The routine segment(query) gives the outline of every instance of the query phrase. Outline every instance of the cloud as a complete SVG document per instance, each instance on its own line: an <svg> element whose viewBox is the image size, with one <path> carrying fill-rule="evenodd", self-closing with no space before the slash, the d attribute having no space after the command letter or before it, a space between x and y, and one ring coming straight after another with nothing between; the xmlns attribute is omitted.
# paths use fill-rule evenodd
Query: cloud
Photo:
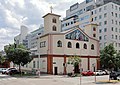
<svg viewBox="0 0 120 85"><path fill-rule="evenodd" d="M0 50L3 50L4 45L6 45L10 43L13 43L14 37L20 33L20 28L21 24L25 24L29 29L29 31L32 31L39 28L40 25L44 23L43 22L42 15L43 17L46 13L50 12L50 6L53 6L53 13L56 13L62 16L62 18L65 17L65 13L68 8L69 10L70 5L79 1L80 4L80 1L84 1L82 0L0 0Z"/></svg>

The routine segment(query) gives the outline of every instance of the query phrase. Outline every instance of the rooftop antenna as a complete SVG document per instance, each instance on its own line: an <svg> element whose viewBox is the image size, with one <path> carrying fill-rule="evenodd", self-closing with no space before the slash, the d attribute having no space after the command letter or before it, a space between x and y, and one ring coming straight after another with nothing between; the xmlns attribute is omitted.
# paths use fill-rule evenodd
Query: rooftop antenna
<svg viewBox="0 0 120 85"><path fill-rule="evenodd" d="M51 13L52 13L53 7L51 5L50 8Z"/></svg>

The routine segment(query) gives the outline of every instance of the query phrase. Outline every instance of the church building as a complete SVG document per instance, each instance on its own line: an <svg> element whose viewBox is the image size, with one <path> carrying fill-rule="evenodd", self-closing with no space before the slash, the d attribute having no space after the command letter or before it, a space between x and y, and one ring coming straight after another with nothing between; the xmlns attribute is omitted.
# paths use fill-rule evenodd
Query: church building
<svg viewBox="0 0 120 85"><path fill-rule="evenodd" d="M77 24L70 29L65 31L61 31L61 24L60 15L55 14L51 13L49 13L44 16L43 15L44 21L44 33L42 36L38 37L38 43L37 48L38 46L38 51L40 59L40 72L51 74L65 74L73 72L79 72L80 70L85 71L89 70L94 71L97 69L99 69L100 63L99 56L100 56L99 52L99 48L98 31L98 25L93 23L90 24L85 26L84 30L81 29ZM76 56L80 57L81 60L81 64L77 65L74 68L74 65L70 63L68 63L68 61L71 56ZM38 57L37 57L32 61L38 61Z"/></svg>

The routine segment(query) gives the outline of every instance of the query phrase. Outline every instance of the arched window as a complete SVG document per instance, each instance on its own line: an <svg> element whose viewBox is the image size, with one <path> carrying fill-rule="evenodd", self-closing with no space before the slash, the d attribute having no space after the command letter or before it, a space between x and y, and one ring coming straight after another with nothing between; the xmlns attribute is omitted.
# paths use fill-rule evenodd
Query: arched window
<svg viewBox="0 0 120 85"><path fill-rule="evenodd" d="M84 47L84 49L87 49L87 44L85 42Z"/></svg>
<svg viewBox="0 0 120 85"><path fill-rule="evenodd" d="M54 30L52 31L56 31L56 26L54 25L52 29Z"/></svg>
<svg viewBox="0 0 120 85"><path fill-rule="evenodd" d="M94 50L94 45L92 43L91 48L91 50Z"/></svg>
<svg viewBox="0 0 120 85"><path fill-rule="evenodd" d="M56 18L53 18L52 21L54 23L56 23Z"/></svg>
<svg viewBox="0 0 120 85"><path fill-rule="evenodd" d="M76 43L76 48L80 48L79 43Z"/></svg>
<svg viewBox="0 0 120 85"><path fill-rule="evenodd" d="M59 40L57 43L57 47L62 47L62 42Z"/></svg>
<svg viewBox="0 0 120 85"><path fill-rule="evenodd" d="M68 42L68 48L72 48L72 46L71 42Z"/></svg>

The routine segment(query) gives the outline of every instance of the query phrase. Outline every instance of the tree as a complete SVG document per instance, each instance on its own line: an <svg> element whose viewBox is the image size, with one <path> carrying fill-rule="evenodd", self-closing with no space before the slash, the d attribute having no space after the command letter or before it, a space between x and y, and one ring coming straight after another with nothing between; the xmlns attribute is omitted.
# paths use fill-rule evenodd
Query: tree
<svg viewBox="0 0 120 85"><path fill-rule="evenodd" d="M120 53L119 51L116 55L116 60L117 66L116 64L117 68L120 68Z"/></svg>
<svg viewBox="0 0 120 85"><path fill-rule="evenodd" d="M74 71L75 73L79 73L79 69L80 71L79 67L78 67L81 61L81 58L80 57L75 55L76 56L73 56L69 57L68 62L69 63L73 64L74 66Z"/></svg>
<svg viewBox="0 0 120 85"><path fill-rule="evenodd" d="M116 64L116 58L115 54L116 56L116 51L113 45L114 44L109 44L109 45L104 48L104 49L100 51L100 57L101 67L105 69L108 69L115 68Z"/></svg>
<svg viewBox="0 0 120 85"><path fill-rule="evenodd" d="M1 55L3 54L0 54L0 55L0 64L4 63L5 61L5 57Z"/></svg>
<svg viewBox="0 0 120 85"><path fill-rule="evenodd" d="M23 66L30 62L31 62L32 58L33 59L31 55L30 57L30 52L22 45L21 44L16 47L14 43L13 45L9 45L9 46L5 48L5 50L8 60L13 62L15 64L19 65L19 70L21 73L21 66Z"/></svg>

